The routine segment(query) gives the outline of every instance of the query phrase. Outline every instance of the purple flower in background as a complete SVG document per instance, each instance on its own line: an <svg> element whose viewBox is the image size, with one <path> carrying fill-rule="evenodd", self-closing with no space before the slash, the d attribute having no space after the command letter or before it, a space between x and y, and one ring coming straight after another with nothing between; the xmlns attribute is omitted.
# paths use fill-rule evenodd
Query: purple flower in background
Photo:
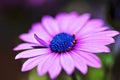
<svg viewBox="0 0 120 80"><path fill-rule="evenodd" d="M51 0L52 1L46 0L26 0L26 2L25 0L26 4L30 6L30 5L33 6L39 6L46 3L50 4L55 2L57 1Z"/></svg>
<svg viewBox="0 0 120 80"><path fill-rule="evenodd" d="M43 5L44 4L48 3L49 5L49 1L47 0L25 0L25 4L27 5L24 6L33 7L38 7ZM53 0L52 1L53 3Z"/></svg>
<svg viewBox="0 0 120 80"><path fill-rule="evenodd" d="M67 13L63 13L59 14L54 18L50 16L45 16L42 18L42 22L37 23L33 24L31 29L30 29L28 33L21 34L20 37L21 40L25 41L25 43L23 43L14 48L15 51L20 50L25 50L17 55L15 58L16 59L27 58L29 59L24 63L22 67L22 71L27 71L32 69L37 66L37 70L39 75L41 76L47 73L48 72L51 78L52 79L56 78L60 73L62 69L69 75L71 75L74 71L75 68L78 69L81 73L86 74L88 70L88 66L96 68L100 68L101 66L101 62L100 60L94 53L110 52L110 49L106 46L109 44L114 43L114 39L112 37L119 34L117 31L111 30L106 26L104 26L104 22L102 20L98 19L90 19L90 14L85 13L87 14L78 15L77 13L73 12L68 14Z"/></svg>

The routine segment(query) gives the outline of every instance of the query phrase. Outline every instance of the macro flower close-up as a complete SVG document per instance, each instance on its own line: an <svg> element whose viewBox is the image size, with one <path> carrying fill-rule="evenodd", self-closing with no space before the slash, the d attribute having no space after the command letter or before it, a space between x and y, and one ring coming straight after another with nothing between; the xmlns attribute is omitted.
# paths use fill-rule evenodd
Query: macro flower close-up
<svg viewBox="0 0 120 80"><path fill-rule="evenodd" d="M74 71L75 69L79 70L82 74L86 74L88 71L88 67L99 68L101 68L102 64L100 59L95 55L99 53L102 55L101 53L106 53L110 52L110 48L109 50L108 45L115 42L113 38L115 36L119 34L120 33L116 31L109 28L111 27L104 25L104 21L100 19L91 19L91 15L89 13L81 14L79 16L79 14L75 12L70 12L72 13L60 13L55 16L55 18L52 17L47 15L48 16L44 16L41 20L41 22L35 23L33 24L31 29L27 32L29 33L24 33L19 36L19 38L25 42L19 45L14 48L15 51L21 50L25 50L16 55L15 59L20 59L24 58L28 59L23 65L21 70L24 72L24 71L28 71L36 67L37 67L37 69L38 75L42 76L43 75L47 73L48 73L51 79L55 79L61 72L63 70L65 71L67 75L70 75L75 72Z"/></svg>

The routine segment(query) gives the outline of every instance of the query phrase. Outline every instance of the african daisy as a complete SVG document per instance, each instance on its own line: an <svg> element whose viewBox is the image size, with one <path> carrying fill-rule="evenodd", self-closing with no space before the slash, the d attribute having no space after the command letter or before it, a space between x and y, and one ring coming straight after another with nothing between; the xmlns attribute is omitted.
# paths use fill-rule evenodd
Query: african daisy
<svg viewBox="0 0 120 80"><path fill-rule="evenodd" d="M41 24L40 22L33 24L31 29L30 29L28 33L21 34L20 37L21 40L25 41L25 43L23 43L14 48L15 51L20 50L25 50L17 55L15 58L16 59L27 58L29 59L24 63L22 67L22 71L27 71L32 69L37 66L37 71L40 76L45 75L43 74L49 73L51 79L55 79L60 73L62 69L69 75L70 75L74 72L75 68L79 70L82 74L86 74L88 70L88 66L95 68L99 68L101 67L101 63L100 59L94 54L97 53L110 52L110 50L107 45L113 43L114 43L114 39L112 37L117 35L119 34L117 31L111 30L110 31L109 27L105 26L103 21L99 19L90 19L90 14L87 13L85 14L80 15L74 12L68 14L67 13L63 13L59 14L54 18L50 16L44 16L41 21Z"/></svg>

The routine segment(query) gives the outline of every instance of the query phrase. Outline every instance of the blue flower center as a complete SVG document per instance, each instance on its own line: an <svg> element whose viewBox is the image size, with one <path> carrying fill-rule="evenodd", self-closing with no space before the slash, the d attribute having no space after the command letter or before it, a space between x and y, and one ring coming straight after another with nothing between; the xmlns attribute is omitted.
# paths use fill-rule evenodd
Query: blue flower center
<svg viewBox="0 0 120 80"><path fill-rule="evenodd" d="M74 38L74 35L72 35L65 33L61 33L57 34L57 35L53 37L52 41L50 43L50 47L53 52L61 53L66 52L71 50L76 42Z"/></svg>

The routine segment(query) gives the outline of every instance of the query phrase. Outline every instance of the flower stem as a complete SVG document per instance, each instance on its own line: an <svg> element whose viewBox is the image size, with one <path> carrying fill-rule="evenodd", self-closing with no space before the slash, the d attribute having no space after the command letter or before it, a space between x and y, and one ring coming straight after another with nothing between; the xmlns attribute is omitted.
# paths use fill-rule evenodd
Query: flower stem
<svg viewBox="0 0 120 80"><path fill-rule="evenodd" d="M71 76L72 80L77 80L77 77L75 71Z"/></svg>

